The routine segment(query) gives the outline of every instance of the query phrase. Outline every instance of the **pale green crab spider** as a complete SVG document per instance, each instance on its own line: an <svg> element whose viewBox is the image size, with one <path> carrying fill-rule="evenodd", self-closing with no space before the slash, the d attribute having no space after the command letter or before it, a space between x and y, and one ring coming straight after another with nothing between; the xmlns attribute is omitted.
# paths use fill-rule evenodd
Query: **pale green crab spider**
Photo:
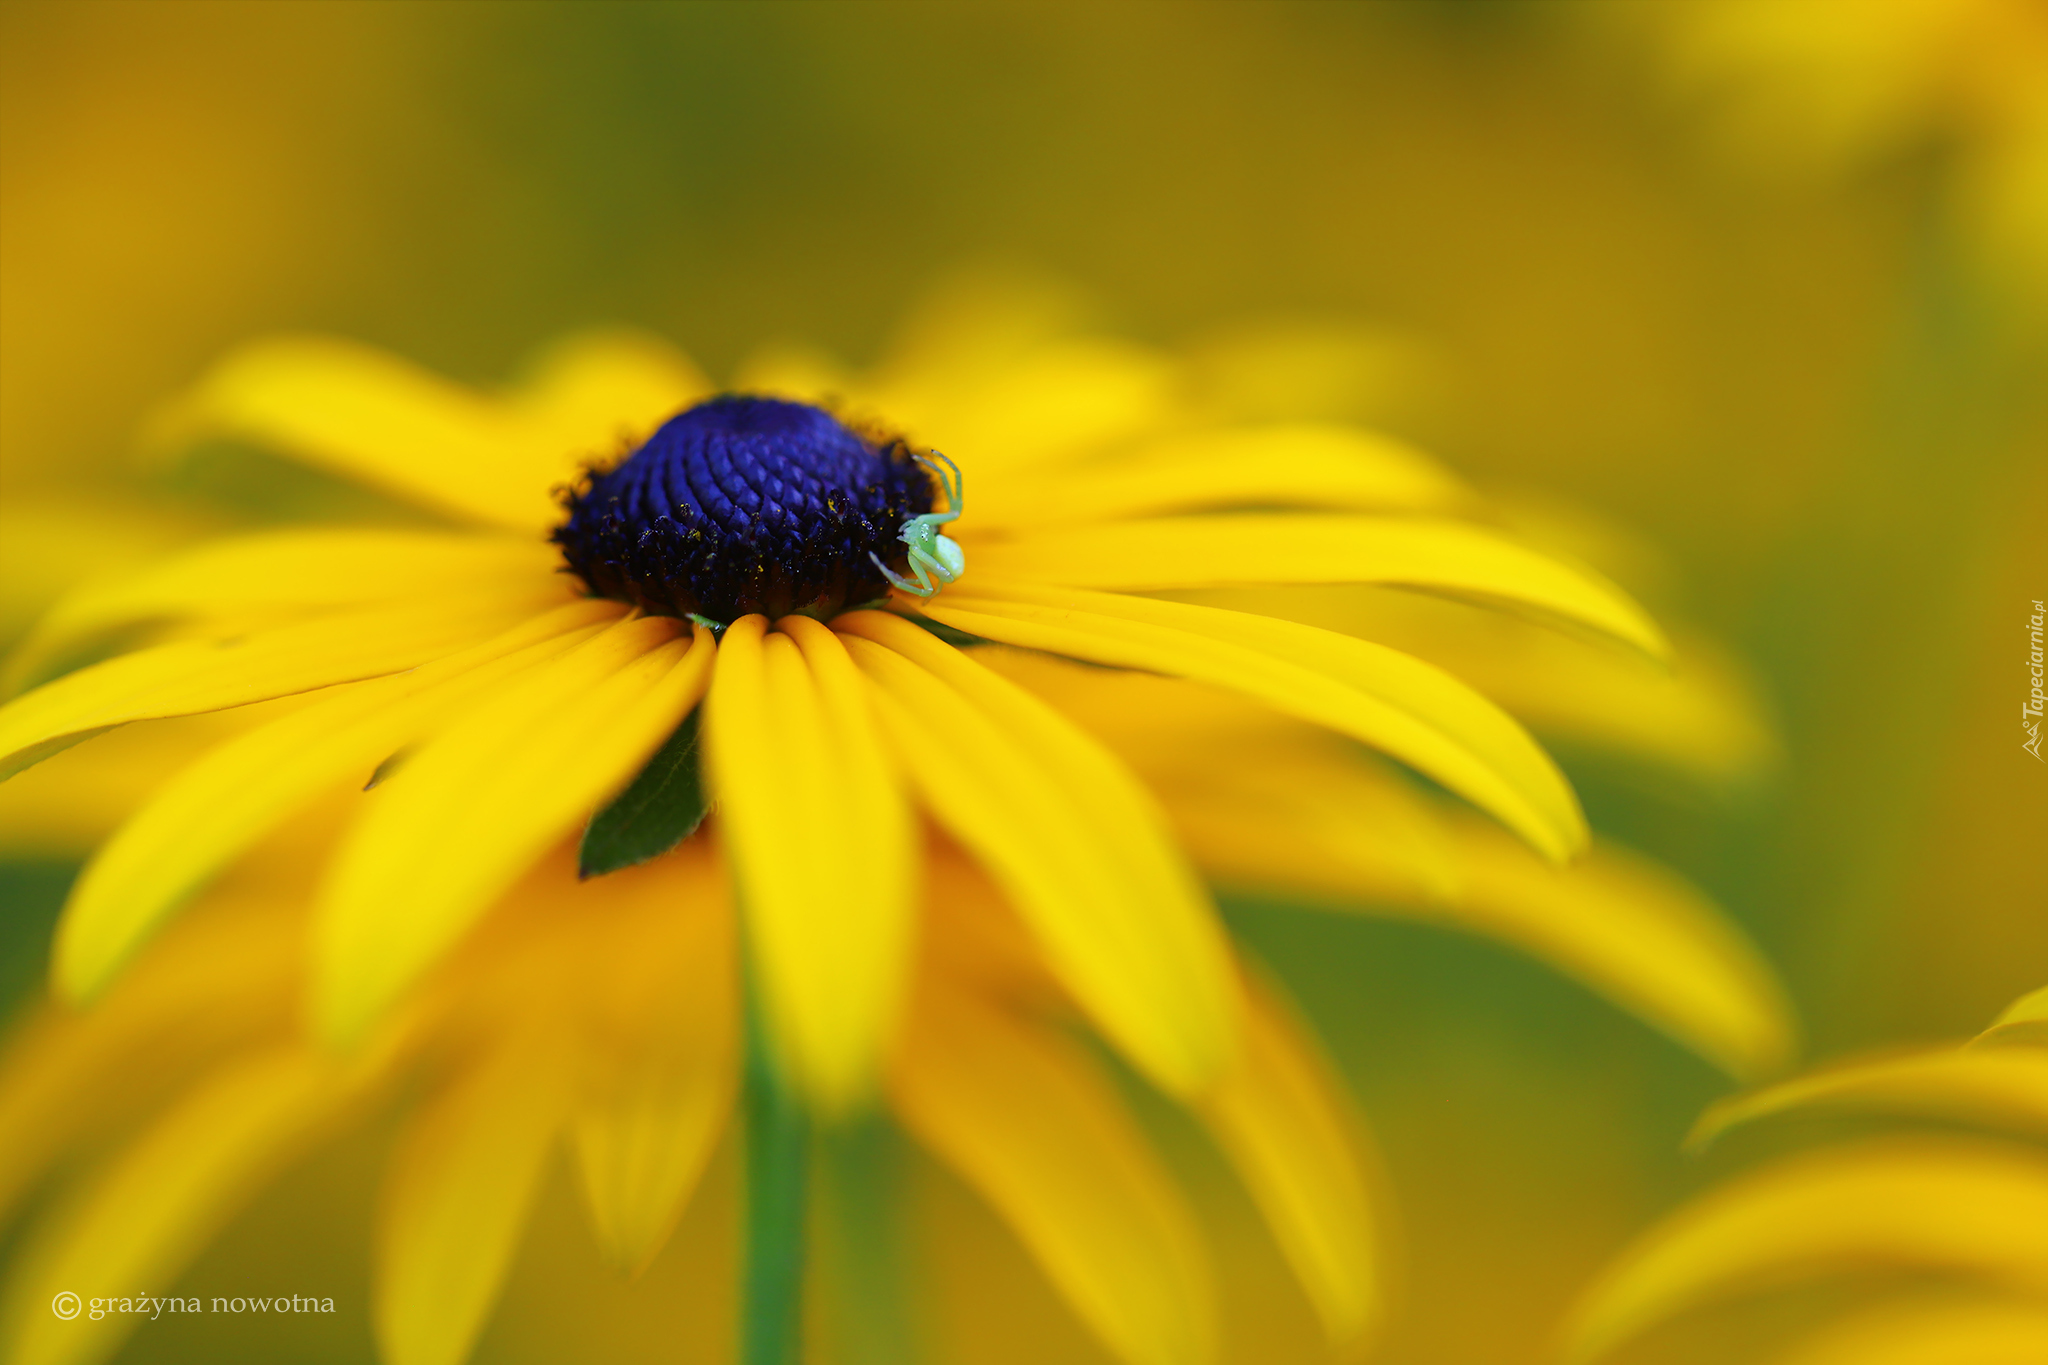
<svg viewBox="0 0 2048 1365"><path fill-rule="evenodd" d="M915 460L941 483L951 510L921 514L903 522L899 538L908 546L908 565L916 581L893 572L873 551L869 557L893 586L924 599L961 577L965 568L964 551L959 544L936 529L960 517L963 506L963 480L957 465L935 449L927 454L914 455Z"/></svg>

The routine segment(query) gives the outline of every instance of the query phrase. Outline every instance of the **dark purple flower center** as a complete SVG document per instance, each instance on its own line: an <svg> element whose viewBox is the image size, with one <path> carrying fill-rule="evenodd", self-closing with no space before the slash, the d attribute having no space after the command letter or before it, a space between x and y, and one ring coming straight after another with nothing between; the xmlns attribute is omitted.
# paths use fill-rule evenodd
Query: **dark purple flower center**
<svg viewBox="0 0 2048 1365"><path fill-rule="evenodd" d="M591 474L565 497L569 518L551 534L567 564L594 593L664 615L697 615L725 624L747 613L829 615L884 596L889 586L870 554L900 573L907 567L902 522L933 509L933 482L900 439L861 436L821 409L800 403L757 397L719 396L676 415L615 468Z"/></svg>

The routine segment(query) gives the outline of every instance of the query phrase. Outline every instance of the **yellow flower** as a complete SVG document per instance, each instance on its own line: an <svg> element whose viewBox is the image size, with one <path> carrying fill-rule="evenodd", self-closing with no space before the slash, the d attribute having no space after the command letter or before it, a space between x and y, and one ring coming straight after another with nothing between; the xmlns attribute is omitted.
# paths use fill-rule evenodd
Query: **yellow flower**
<svg viewBox="0 0 2048 1365"><path fill-rule="evenodd" d="M1232 1050L1225 956L1197 885L1138 790L1049 709L902 616L873 610L768 621L745 591L706 605L734 618L724 635L581 591L544 537L576 460L702 396L693 374L647 350L602 343L562 355L525 401L495 406L346 345L301 341L254 347L224 364L193 397L183 420L318 458L504 529L492 532L280 532L207 546L147 576L69 600L32 640L31 657L140 618L182 617L191 636L70 674L0 711L0 748L12 769L126 721L197 712L371 678L246 737L165 792L96 859L63 926L56 977L67 996L89 998L189 890L298 798L411 745L405 777L366 805L322 887L314 986L318 1031L334 1041L357 1036L545 849L627 780L702 698L709 760L776 1035L815 1100L842 1107L870 1084L909 961L913 802L993 869L1098 1023L1169 1092L1196 1090ZM1131 596L1131 590L1269 582L1382 581L1486 597L1567 618L1655 652L1656 628L1612 587L1470 523L1413 514L1442 498L1401 456L1360 440L1196 434L1107 463L1061 468L1082 404L1121 397L1078 363L1074 374L1025 374L1015 421L997 436L996 402L944 433L973 483L975 503L957 529L968 573L933 599L896 604L985 638L1225 686L1383 749L1476 801L1555 859L1569 857L1586 837L1570 788L1520 726L1448 675L1364 642L1264 618ZM1344 511L1203 514L1231 504L1336 507ZM704 551L730 560L751 550L735 539ZM862 558L830 572L873 575ZM1049 394L1069 410L1031 413Z"/></svg>
<svg viewBox="0 0 2048 1365"><path fill-rule="evenodd" d="M489 1311L551 1143L569 1132L599 1241L628 1268L659 1249L733 1108L742 979L757 993L777 1068L827 1118L879 1101L1002 1213L1085 1321L1126 1361L1202 1361L1213 1349L1201 1252L1178 1194L1098 1064L1070 1035L1080 1022L1205 1123L1250 1189L1334 1340L1362 1339L1382 1296L1370 1156L1326 1063L1219 926L1204 879L1431 917L1523 944L1740 1076L1777 1065L1791 1033L1769 973L1709 904L1658 870L1605 848L1569 870L1588 837L1569 784L1518 722L1446 671L1379 644L1278 616L1142 594L1314 583L1386 583L1513 609L1660 655L1662 634L1619 589L1473 521L1457 482L1400 444L1340 425L1220 423L1174 395L1171 367L1135 347L978 329L928 339L865 381L794 353L757 364L738 387L810 400L715 400L689 363L644 338L574 340L503 398L468 393L359 346L311 338L259 343L229 358L163 419L161 444L225 435L332 468L470 524L449 531L300 529L219 542L61 602L13 661L26 678L137 625L167 626L165 641L66 674L0 709L0 751L15 770L128 722L247 707L248 722L158 786L95 853L68 903L55 950L58 1009L20 1042L0 1088L1 1198L27 1189L103 1106L139 1105L142 1127L33 1238L9 1292L19 1305L73 1281L166 1285L208 1233L297 1149L418 1085L379 1211L376 1323L396 1365L459 1362ZM661 857L688 829L634 830L625 857L592 846L692 783L699 734L714 822ZM124 1327L16 1316L21 1359L77 1361L110 1349ZM1629 703L1669 690L1717 716L1712 687L1623 681L1632 666L1549 660L1560 693L1591 677ZM1449 811L1343 746L1357 740L1429 776L1520 836ZM919 584L908 539L944 506L963 558ZM274 859L267 879L207 886L268 841L313 838L332 852ZM932 479L923 441L957 460L970 501Z"/></svg>
<svg viewBox="0 0 2048 1365"><path fill-rule="evenodd" d="M1971 1045L1906 1051L1841 1064L1718 1104L1699 1122L1693 1141L1704 1145L1734 1127L1786 1113L1826 1112L1909 1117L1997 1130L2034 1141L2034 1146L1953 1136L1891 1136L1799 1154L1745 1174L1683 1208L1628 1249L1584 1298L1569 1329L1567 1360L1591 1361L1677 1316L1759 1289L1807 1281L1884 1275L1880 1288L1771 1358L1786 1365L1887 1365L1926 1361L2032 1361L2048 1358L2048 1155L2039 1150L2048 1128L2048 988L2021 999Z"/></svg>

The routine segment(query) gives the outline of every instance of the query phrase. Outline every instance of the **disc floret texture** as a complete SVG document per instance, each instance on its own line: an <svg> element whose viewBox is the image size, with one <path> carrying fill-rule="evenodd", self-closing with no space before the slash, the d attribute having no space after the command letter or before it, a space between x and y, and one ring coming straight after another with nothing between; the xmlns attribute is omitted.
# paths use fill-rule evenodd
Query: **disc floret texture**
<svg viewBox="0 0 2048 1365"><path fill-rule="evenodd" d="M629 603L655 615L704 617L722 624L754 611L776 618L796 612L825 619L846 608L886 597L889 585L871 555L900 572L906 565L901 526L934 507L933 483L900 439L859 434L819 407L779 399L727 395L702 402L664 423L646 443L609 471L591 473L567 495L568 520L553 533L569 567L597 595Z"/></svg>

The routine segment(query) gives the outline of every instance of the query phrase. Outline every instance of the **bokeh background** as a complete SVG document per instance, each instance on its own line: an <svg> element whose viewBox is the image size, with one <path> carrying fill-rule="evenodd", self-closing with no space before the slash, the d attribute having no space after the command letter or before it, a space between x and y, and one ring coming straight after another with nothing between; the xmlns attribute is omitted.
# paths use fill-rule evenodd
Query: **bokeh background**
<svg viewBox="0 0 2048 1365"><path fill-rule="evenodd" d="M761 343L791 338L865 362L922 296L963 277L1055 280L1110 329L1196 354L1283 327L1347 339L1359 364L1329 402L1423 444L1479 483L1551 513L1631 564L1636 587L1744 655L1784 739L1773 776L1732 793L1685 790L1567 756L1597 826L1668 861L1712 891L1762 942L1793 988L1815 1056L1972 1031L2048 975L2048 771L2020 750L2026 613L2048 590L2048 276L1983 191L1987 121L1930 97L1870 101L1870 74L1786 61L1746 70L1685 26L1712 4L1420 3L94 3L5 0L0 33L0 633L11 638L65 584L225 525L360 512L337 491L250 466L152 473L132 453L147 413L230 344L282 328L347 333L476 384L498 383L550 336L594 323L638 323L677 340L717 376ZM1382 1358L1401 1364L1540 1361L1572 1293L1635 1231L1730 1165L1679 1156L1683 1130L1724 1083L1647 1029L1506 951L1425 930L1244 904L1231 913L1319 1024L1381 1132L1408 1241L1405 1299ZM721 1343L730 1265L701 1248L731 1233L733 1211L708 1193L664 1258L634 1286L607 1281L557 1179L480 1359L674 1359ZM145 1327L121 1359L369 1360L362 1219L373 1164L355 1149L323 1157L257 1206L186 1278L196 1294L263 1274L339 1300L333 1319ZM921 1168L911 1182L922 1223L963 1252L920 1266L925 1336L936 1358L982 1363L1098 1359L1018 1251L960 1188ZM1309 1315L1220 1169L1210 1182L1237 1347L1263 1359L1317 1359ZM17 1005L32 989L75 855L18 834L4 843L4 986Z"/></svg>

